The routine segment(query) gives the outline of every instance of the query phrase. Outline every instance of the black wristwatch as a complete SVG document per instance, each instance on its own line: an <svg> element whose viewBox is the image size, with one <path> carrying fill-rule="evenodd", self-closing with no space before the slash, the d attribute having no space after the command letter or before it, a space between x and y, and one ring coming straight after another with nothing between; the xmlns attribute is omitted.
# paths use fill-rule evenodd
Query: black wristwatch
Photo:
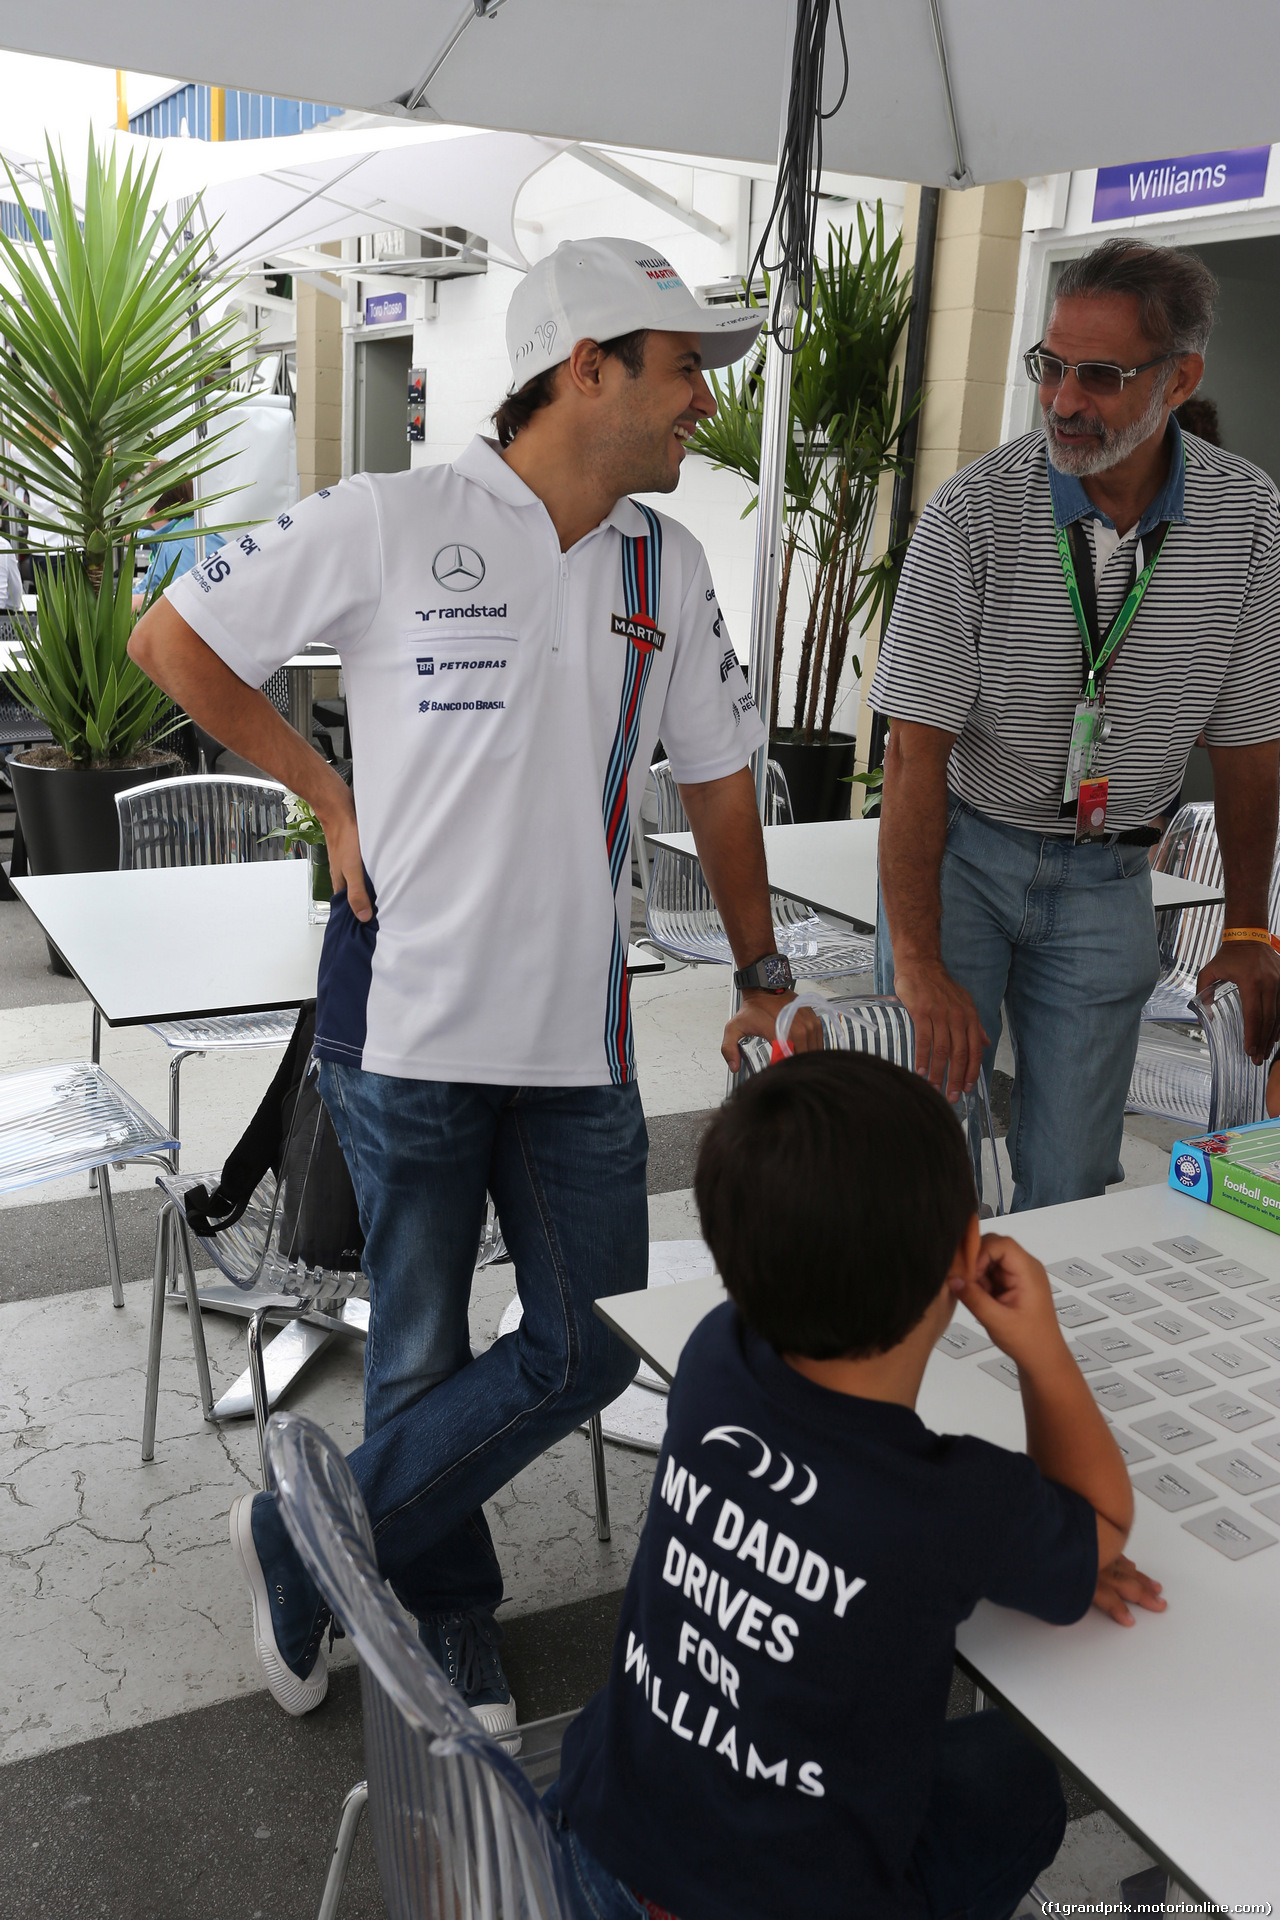
<svg viewBox="0 0 1280 1920"><path fill-rule="evenodd" d="M773 952L761 957L750 965L735 972L734 982L741 990L755 990L778 994L794 992L795 982L789 960L786 956Z"/></svg>

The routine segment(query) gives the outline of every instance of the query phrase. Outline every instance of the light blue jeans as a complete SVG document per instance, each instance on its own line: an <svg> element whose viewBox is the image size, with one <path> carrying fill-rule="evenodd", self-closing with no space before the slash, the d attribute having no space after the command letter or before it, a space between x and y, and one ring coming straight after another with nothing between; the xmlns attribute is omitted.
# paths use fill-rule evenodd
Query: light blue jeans
<svg viewBox="0 0 1280 1920"><path fill-rule="evenodd" d="M1159 973L1147 848L1114 844L1075 846L1069 836L1042 835L993 822L951 796L941 880L943 962L951 976L971 993L991 1043L983 1058L989 1079L1005 1010L1016 1063L1008 1147L1014 1178L1014 1211L1099 1195L1123 1176L1120 1155L1125 1102L1137 1049L1141 1012ZM877 920L876 991L892 993L894 973L890 935L883 905Z"/></svg>

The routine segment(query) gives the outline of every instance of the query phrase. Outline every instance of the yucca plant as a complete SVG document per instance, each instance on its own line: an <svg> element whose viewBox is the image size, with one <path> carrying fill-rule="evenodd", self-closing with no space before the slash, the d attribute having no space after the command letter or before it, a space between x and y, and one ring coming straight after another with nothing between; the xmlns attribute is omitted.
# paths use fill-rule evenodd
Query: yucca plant
<svg viewBox="0 0 1280 1920"><path fill-rule="evenodd" d="M816 266L812 313L797 326L784 492L786 515L774 653L771 711L778 723L785 619L799 572L808 590L807 616L800 644L794 717L796 739L827 741L855 620L871 618L889 583L889 572L869 559L880 478L894 467L898 441L919 400L912 395L900 406L900 382L892 360L910 305L909 277L899 275L901 236L886 239L881 203L872 222L857 208L857 231L830 230L825 263ZM713 374L718 413L699 427L690 447L758 487L763 401L763 336L754 361L736 377L731 368L723 382Z"/></svg>
<svg viewBox="0 0 1280 1920"><path fill-rule="evenodd" d="M19 695L43 718L73 766L107 765L130 757L168 703L128 657L134 552L162 493L219 465L223 435L208 430L235 397L229 388L230 320L211 321L211 308L227 294L201 277L210 255L208 238L180 225L171 233L152 204L156 170L100 152L90 138L81 218L64 159L49 145L43 199L50 237L45 240L10 168L9 181L31 237L29 246L0 234L0 337L0 494L28 520L30 547L39 552L42 536L58 536L57 558L41 571L36 622L23 632L28 669L13 676Z"/></svg>

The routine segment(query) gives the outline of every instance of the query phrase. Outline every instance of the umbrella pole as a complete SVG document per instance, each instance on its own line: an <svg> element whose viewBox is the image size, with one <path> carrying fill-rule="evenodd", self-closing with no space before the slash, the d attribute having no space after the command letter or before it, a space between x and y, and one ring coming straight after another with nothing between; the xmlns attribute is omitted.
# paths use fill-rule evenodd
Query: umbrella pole
<svg viewBox="0 0 1280 1920"><path fill-rule="evenodd" d="M779 347L780 338L790 341L798 313L799 290L794 278L776 284L771 307L765 361L765 379L750 632L748 682L764 727L765 739L752 760L758 810L763 821L768 771L773 659L784 519L784 481L789 430L793 355ZM781 107L778 166L780 175L785 156L790 100L785 92ZM797 27L797 0L788 0L786 46L793 47ZM741 993L735 982L731 987L730 1019L741 1009ZM738 1076L729 1070L726 1091L731 1093Z"/></svg>
<svg viewBox="0 0 1280 1920"><path fill-rule="evenodd" d="M758 806L763 820L769 755L768 738L772 728L771 695L785 503L785 466L789 430L793 355L778 344L780 339L790 339L798 313L798 287L793 279L779 286L772 303L765 359L765 380L750 633L749 682L767 738L754 757L753 768Z"/></svg>

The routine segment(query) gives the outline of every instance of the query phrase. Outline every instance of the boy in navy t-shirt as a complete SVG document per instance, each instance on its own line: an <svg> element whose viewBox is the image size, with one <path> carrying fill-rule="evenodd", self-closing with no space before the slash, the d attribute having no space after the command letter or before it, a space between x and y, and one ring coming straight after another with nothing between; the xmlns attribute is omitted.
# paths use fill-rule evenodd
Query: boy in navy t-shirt
<svg viewBox="0 0 1280 1920"><path fill-rule="evenodd" d="M648 1519L624 1600L609 1680L565 1735L561 1780L549 1793L579 1920L688 1919L1005 1920L1060 1846L1066 1811L1053 1764L997 1711L946 1720L956 1627L983 1597L1065 1626L1095 1605L1131 1625L1127 1601L1160 1610L1159 1588L1120 1556L1134 1513L1125 1464L1059 1329L1044 1268L1006 1236L981 1237L966 1144L947 1102L921 1079L870 1056L831 1051L798 1056L745 1083L711 1123L699 1157L695 1189L704 1233L731 1298L695 1329L677 1370ZM933 1435L913 1411L923 1371L960 1298L1019 1368L1030 1444L1024 1456L974 1438Z"/></svg>

